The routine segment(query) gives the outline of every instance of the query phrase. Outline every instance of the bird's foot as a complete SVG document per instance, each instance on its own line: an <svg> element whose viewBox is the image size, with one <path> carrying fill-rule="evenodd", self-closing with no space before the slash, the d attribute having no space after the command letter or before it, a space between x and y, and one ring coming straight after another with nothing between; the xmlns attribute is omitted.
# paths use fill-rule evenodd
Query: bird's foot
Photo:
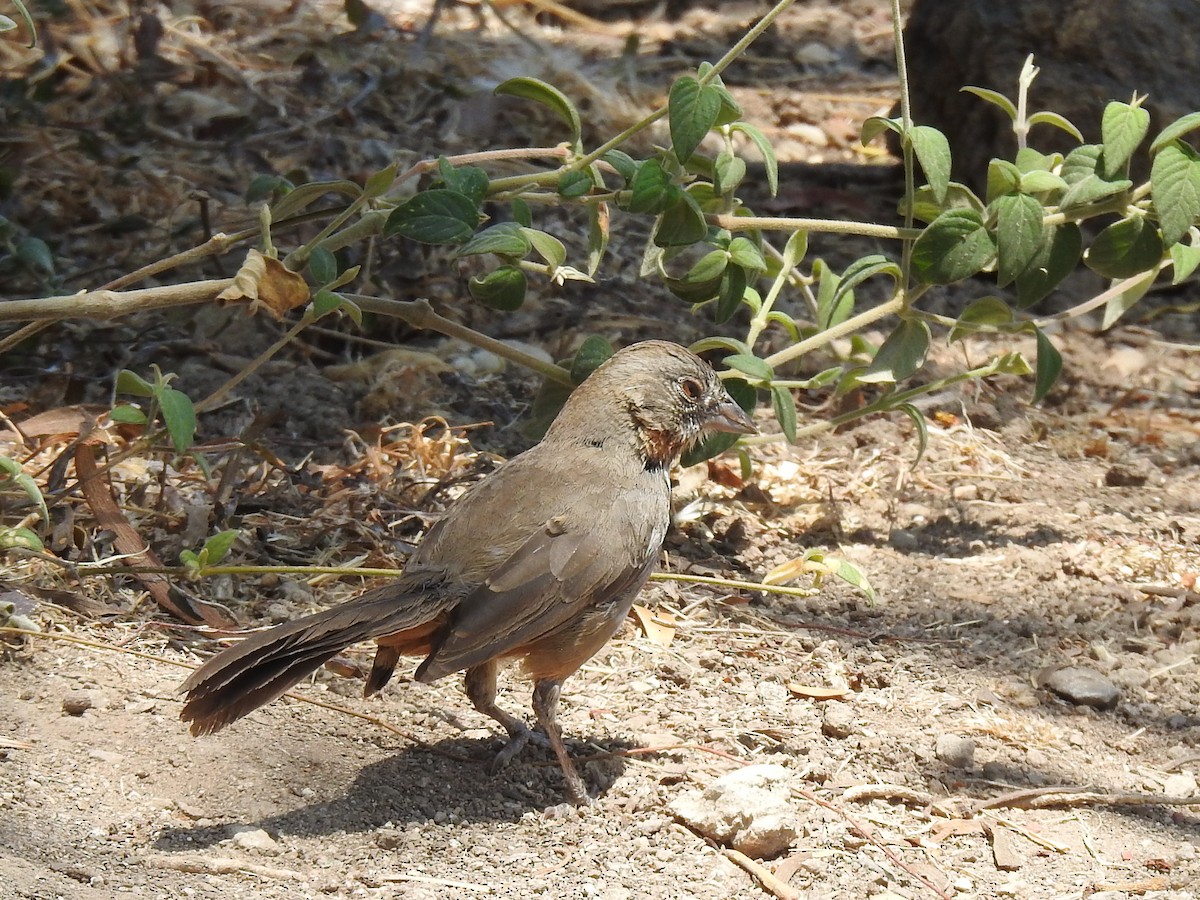
<svg viewBox="0 0 1200 900"><path fill-rule="evenodd" d="M551 746L547 736L522 725L519 729L510 730L509 740L493 759L489 767L491 773L495 774L507 766L523 749L526 745L531 743L540 747L547 747Z"/></svg>

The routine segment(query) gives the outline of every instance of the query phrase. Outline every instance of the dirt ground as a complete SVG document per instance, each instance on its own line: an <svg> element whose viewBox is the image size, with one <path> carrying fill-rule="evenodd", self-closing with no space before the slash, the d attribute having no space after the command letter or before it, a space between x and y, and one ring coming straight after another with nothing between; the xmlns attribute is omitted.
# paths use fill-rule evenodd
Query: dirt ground
<svg viewBox="0 0 1200 900"><path fill-rule="evenodd" d="M24 898L440 898L480 896L576 898L759 898L770 895L742 866L671 813L671 801L747 764L777 763L794 775L796 840L784 854L761 863L797 896L809 898L1196 898L1200 887L1200 361L1191 320L1170 316L1097 335L1079 323L1054 333L1067 370L1044 406L1029 408L1030 383L1011 378L938 394L925 407L931 438L922 460L908 420L873 420L793 446L756 446L748 481L730 460L679 472L678 527L668 542L665 570L756 581L813 546L850 560L869 576L877 601L831 579L808 598L655 581L641 598L665 625L628 624L564 689L562 724L597 801L582 810L562 805L560 773L549 751L529 747L505 772L488 773L501 739L450 679L426 686L399 675L378 698L361 700L361 680L327 670L283 699L213 737L194 740L179 721L178 682L218 642L166 619L131 579L74 581L37 560L12 561L0 592L44 630L97 645L42 638L8 644L0 660L0 895ZM487 468L487 455L431 430L430 443L378 429L379 408L403 396L415 417L438 411L452 423L495 422L466 434L474 448L509 453L521 446L520 419L537 383L516 373L366 384L317 371L328 360L315 341L312 359L290 358L244 384L241 400L202 422L206 441L241 434L258 407L287 399L263 441L288 464L247 463L229 517L243 533L232 556L242 562L395 564L444 502ZM885 2L797 5L787 33L809 35L793 88L746 87L796 162L865 162L836 138L840 121L873 113L808 96L833 71L838 90L883 90L889 47ZM208 311L194 320L167 317L50 332L42 353L63 352L87 385L78 398L42 395L49 368L10 369L1 400L36 411L68 400L104 402L104 372L159 362L199 395L272 339L274 325L229 329L228 316ZM194 506L212 512L211 485L198 469L167 470L160 461L129 459L116 472L124 504L164 560L197 543ZM353 596L360 581L217 578L189 589L225 605L247 626L265 625ZM586 312L588 326L621 337L699 337L705 326L671 309L631 305ZM691 53L671 28L713 21L708 49L758 6L731 3L728 23L703 8L644 26L665 70ZM571 316L549 299L505 321L506 334L558 350ZM1089 668L1118 698L1107 710L1067 701L1041 685L1063 666ZM77 502L54 534L86 555L114 551ZM880 200L842 189L803 187L790 199L859 215ZM88 599L91 614L30 601L52 588ZM508 680L500 703L528 715L528 686ZM112 235L66 245L97 266ZM930 361L931 378L962 364L944 348ZM533 36L558 48L564 33L543 23ZM619 271L601 290L619 295L633 278ZM369 662L367 647L347 652L343 671ZM969 352L980 359L1009 345L976 343ZM161 234L131 242L148 254Z"/></svg>

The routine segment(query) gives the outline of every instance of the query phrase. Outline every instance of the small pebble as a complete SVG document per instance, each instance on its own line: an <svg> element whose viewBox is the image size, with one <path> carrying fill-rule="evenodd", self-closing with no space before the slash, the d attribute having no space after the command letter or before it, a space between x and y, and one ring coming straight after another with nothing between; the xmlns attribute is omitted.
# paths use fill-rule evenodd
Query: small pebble
<svg viewBox="0 0 1200 900"><path fill-rule="evenodd" d="M1144 472L1123 466L1114 466L1106 471L1104 478L1106 487L1142 487L1148 479L1148 475Z"/></svg>
<svg viewBox="0 0 1200 900"><path fill-rule="evenodd" d="M1197 796L1200 792L1196 779L1193 775L1185 773L1178 773L1167 778L1162 791L1168 796L1188 798Z"/></svg>
<svg viewBox="0 0 1200 900"><path fill-rule="evenodd" d="M958 769L967 769L973 767L976 745L972 739L955 734L947 733L938 736L935 746L935 753L938 759L948 766Z"/></svg>
<svg viewBox="0 0 1200 900"><path fill-rule="evenodd" d="M1043 670L1038 676L1038 684L1063 699L1076 705L1087 706L1102 710L1110 710L1116 706L1120 698L1120 691L1107 677L1092 669L1078 666L1074 666L1051 670Z"/></svg>
<svg viewBox="0 0 1200 900"><path fill-rule="evenodd" d="M822 733L828 737L837 738L847 738L854 732L854 717L850 708L843 703L829 703L823 709L821 729Z"/></svg>
<svg viewBox="0 0 1200 900"><path fill-rule="evenodd" d="M90 692L83 690L76 690L68 693L62 698L62 708L65 713L74 716L79 716L89 709L93 707L94 701Z"/></svg>

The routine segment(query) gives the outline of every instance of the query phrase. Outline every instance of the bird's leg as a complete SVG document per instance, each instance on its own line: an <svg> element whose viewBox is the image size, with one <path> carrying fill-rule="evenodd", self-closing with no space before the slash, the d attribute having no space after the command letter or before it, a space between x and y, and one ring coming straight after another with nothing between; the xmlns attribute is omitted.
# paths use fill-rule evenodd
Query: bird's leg
<svg viewBox="0 0 1200 900"><path fill-rule="evenodd" d="M563 772L566 791L571 802L577 805L584 805L590 802L585 782L578 773L574 764L566 749L557 720L557 709L561 692L561 681L556 679L541 679L535 682L532 704L537 719L557 757Z"/></svg>
<svg viewBox="0 0 1200 900"><path fill-rule="evenodd" d="M525 722L496 705L498 662L494 660L466 670L464 682L466 694L476 710L492 718L502 725L509 735L509 740L494 759L490 767L493 773L507 765L531 739L536 737Z"/></svg>

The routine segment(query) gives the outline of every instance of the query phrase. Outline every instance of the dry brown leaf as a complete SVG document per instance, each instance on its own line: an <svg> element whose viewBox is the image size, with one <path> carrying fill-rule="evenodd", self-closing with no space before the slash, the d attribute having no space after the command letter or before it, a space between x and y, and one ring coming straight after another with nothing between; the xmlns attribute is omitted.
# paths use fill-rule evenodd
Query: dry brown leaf
<svg viewBox="0 0 1200 900"><path fill-rule="evenodd" d="M831 687L825 686L805 685L789 681L787 688L791 694L808 699L819 700L830 700L841 699L853 693L849 686Z"/></svg>
<svg viewBox="0 0 1200 900"><path fill-rule="evenodd" d="M669 646L673 639L676 630L674 616L664 611L653 611L643 606L635 604L632 608L632 612L643 633L651 642L664 647Z"/></svg>
<svg viewBox="0 0 1200 900"><path fill-rule="evenodd" d="M265 256L258 250L251 248L234 278L234 283L216 296L219 301L249 302L249 312L253 313L260 307L265 307L277 320L281 320L286 312L307 303L310 295L308 285L300 275L289 270L276 259Z"/></svg>
<svg viewBox="0 0 1200 900"><path fill-rule="evenodd" d="M104 406L79 404L48 410L17 423L22 434L28 438L42 438L54 436L62 436L71 440L78 435L91 432L99 418L109 411ZM106 437L98 432L93 439L103 441Z"/></svg>

